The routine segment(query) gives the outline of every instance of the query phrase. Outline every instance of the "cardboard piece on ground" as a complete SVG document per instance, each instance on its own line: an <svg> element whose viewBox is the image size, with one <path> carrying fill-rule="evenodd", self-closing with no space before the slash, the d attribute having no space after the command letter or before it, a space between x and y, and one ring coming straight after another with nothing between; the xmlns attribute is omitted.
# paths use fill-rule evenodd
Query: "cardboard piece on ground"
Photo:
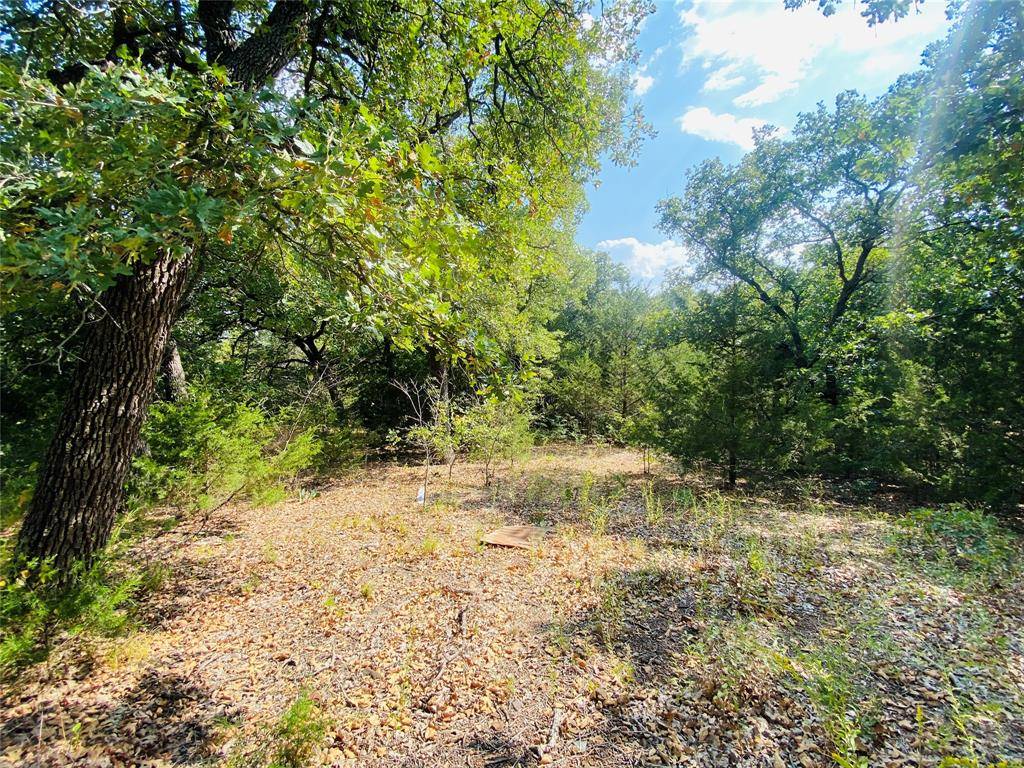
<svg viewBox="0 0 1024 768"><path fill-rule="evenodd" d="M529 549L533 548L544 536L545 530L536 526L504 526L485 535L482 540L486 543L499 546L514 547Z"/></svg>

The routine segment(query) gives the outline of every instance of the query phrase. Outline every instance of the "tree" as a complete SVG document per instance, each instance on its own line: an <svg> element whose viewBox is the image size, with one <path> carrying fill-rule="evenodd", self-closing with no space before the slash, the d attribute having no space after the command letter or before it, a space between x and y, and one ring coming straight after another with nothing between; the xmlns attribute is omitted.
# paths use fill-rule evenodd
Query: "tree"
<svg viewBox="0 0 1024 768"><path fill-rule="evenodd" d="M705 162L689 175L685 196L660 202L662 230L689 245L701 258L701 276L713 278L726 275L748 286L788 333L784 348L796 368L811 371L820 369L822 397L835 408L843 393L827 351L858 298L879 274L877 262L893 234L898 204L908 185L913 152L912 129L914 114L896 94L871 103L851 92L839 95L831 112L822 105L814 112L801 115L790 139L782 140L762 131L755 149L733 168L715 160ZM828 277L813 286L807 279L815 268Z"/></svg>
<svg viewBox="0 0 1024 768"><path fill-rule="evenodd" d="M624 430L645 406L647 384L652 375L650 353L651 336L647 321L653 302L644 290L631 282L625 268L612 262L607 253L587 254L587 268L581 272L577 282L589 281L585 294L578 297L570 296L552 326L561 339L562 349L547 389L550 415L591 437L596 434L623 439Z"/></svg>
<svg viewBox="0 0 1024 768"><path fill-rule="evenodd" d="M925 53L926 69L902 80L901 85L919 99L922 122L916 190L907 214L906 251L899 265L906 277L902 307L918 331L912 359L926 371L924 388L934 406L928 424L938 436L931 444L928 480L951 498L974 498L1012 511L1024 498L1019 478L1024 470L1024 442L1021 438L1024 412L1024 259L1020 237L1024 219L1024 7L1020 3L966 3L945 40L933 44Z"/></svg>
<svg viewBox="0 0 1024 768"><path fill-rule="evenodd" d="M890 20L898 20L904 17L923 0L861 0L861 14L871 26ZM811 3L816 4L822 13L826 16L830 16L835 13L842 0L785 0L785 7L789 9L795 9Z"/></svg>
<svg viewBox="0 0 1024 768"><path fill-rule="evenodd" d="M44 284L57 283L94 308L77 369L18 542L28 558L52 558L64 573L75 559L89 560L108 537L167 339L193 276L210 257L233 256L235 233L248 232L277 248L283 265L310 264L328 276L343 276L368 303L389 308L378 319L404 313L418 329L448 315L451 305L419 290L445 272L448 253L470 253L481 245L479 205L501 218L543 210L550 221L566 209L555 198L592 171L603 148L630 143L621 120L633 39L646 7L620 2L593 28L584 24L580 8L559 2L470 3L471 7L301 2L246 5L201 0L192 6L158 2L101 3L94 13L66 18L60 7L38 11L33 3L17 5L7 13L11 33L3 39L5 109L13 127L4 152L17 183L4 186L5 256L15 270L12 303L26 305Z"/></svg>

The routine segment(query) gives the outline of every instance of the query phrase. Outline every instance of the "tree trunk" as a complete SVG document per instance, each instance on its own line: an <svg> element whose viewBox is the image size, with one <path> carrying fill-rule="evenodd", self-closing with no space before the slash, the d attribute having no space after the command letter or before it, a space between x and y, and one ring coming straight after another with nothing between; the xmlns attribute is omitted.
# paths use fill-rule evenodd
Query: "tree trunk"
<svg viewBox="0 0 1024 768"><path fill-rule="evenodd" d="M134 275L123 277L100 297L105 316L92 325L83 352L18 539L18 551L28 558L51 558L62 580L67 578L70 566L78 559L88 564L106 543L123 501L124 486L159 370L172 323L186 286L192 258L175 258L165 255L146 265L137 266Z"/></svg>
<svg viewBox="0 0 1024 768"><path fill-rule="evenodd" d="M825 401L833 408L837 408L840 400L840 392L838 379L834 367L828 366L825 370L825 378L822 396Z"/></svg>
<svg viewBox="0 0 1024 768"><path fill-rule="evenodd" d="M166 398L171 402L180 402L187 394L187 383L179 351L175 340L170 336L166 342L161 372L166 388Z"/></svg>
<svg viewBox="0 0 1024 768"><path fill-rule="evenodd" d="M320 328L317 332L303 336L293 336L292 341L303 353L309 365L314 377L314 383L319 382L323 384L327 392L333 408L338 426L344 425L346 417L346 410L344 400L344 393L332 370L331 365L325 352L326 346L317 346L317 340L327 328L326 323L322 323Z"/></svg>
<svg viewBox="0 0 1024 768"><path fill-rule="evenodd" d="M153 395L165 345L187 284L192 257L174 259L165 255L146 265L136 265L134 275L123 277L100 297L105 316L92 327L44 463L31 504L19 534L18 552L29 558L52 558L62 580L67 580L69 566L77 560L89 562L106 543L123 500L124 485L149 402ZM278 74L301 51L313 12L311 3L279 1L244 42L237 44L229 28L233 5L203 2L198 15L207 43L206 60L224 65L239 87L252 90ZM57 85L77 81L89 70L82 62L72 62L67 68L50 74Z"/></svg>

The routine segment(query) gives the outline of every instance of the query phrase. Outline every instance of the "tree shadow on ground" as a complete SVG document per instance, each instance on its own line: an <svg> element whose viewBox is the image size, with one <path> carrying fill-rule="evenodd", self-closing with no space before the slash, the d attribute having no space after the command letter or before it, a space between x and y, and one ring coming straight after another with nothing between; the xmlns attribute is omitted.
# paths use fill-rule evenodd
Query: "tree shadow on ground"
<svg viewBox="0 0 1024 768"><path fill-rule="evenodd" d="M221 557L206 557L190 555L186 547L207 541L220 545L226 537L236 534L239 529L239 523L228 514L220 514L212 518L200 531L190 520L155 537L140 540L126 558L133 567L161 574L161 586L137 596L135 615L139 625L148 630L165 629L179 619L188 608L201 605L204 598L230 592L238 579L237 569L225 568Z"/></svg>
<svg viewBox="0 0 1024 768"><path fill-rule="evenodd" d="M208 690L183 676L148 670L127 689L114 698L91 697L87 703L53 699L40 701L32 712L0 721L0 742L19 751L22 759L15 764L38 766L63 766L82 759L88 764L118 764L133 765L148 761L163 761L177 765L200 764L212 754L219 726L238 716L230 708L213 700Z"/></svg>
<svg viewBox="0 0 1024 768"><path fill-rule="evenodd" d="M788 698L783 705L773 700L775 680L761 679L747 670L723 667L716 658L715 639L707 633L707 616L714 614L724 623L752 618L742 609L708 604L707 595L694 590L693 574L676 568L645 568L612 571L604 577L597 606L544 631L562 636L573 665L602 670L589 687L599 726L571 737L589 742L586 764L622 763L626 765L761 765L774 754L771 748L759 754L755 745L778 736L781 743L789 740L782 722L792 724L807 716L800 703ZM688 655L699 647L707 656L698 667L688 663ZM808 720L805 725L821 737L820 725ZM774 750L786 756L787 747Z"/></svg>

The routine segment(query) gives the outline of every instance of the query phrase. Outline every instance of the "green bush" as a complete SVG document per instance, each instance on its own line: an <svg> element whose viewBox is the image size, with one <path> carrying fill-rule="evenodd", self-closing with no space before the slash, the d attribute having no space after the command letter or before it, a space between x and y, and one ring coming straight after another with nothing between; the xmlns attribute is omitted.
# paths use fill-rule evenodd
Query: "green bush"
<svg viewBox="0 0 1024 768"><path fill-rule="evenodd" d="M899 551L935 574L957 583L978 582L983 585L995 585L1009 580L1019 569L1019 547L1015 536L1001 525L998 519L978 508L956 504L935 508L921 508L912 510L898 522L894 542Z"/></svg>
<svg viewBox="0 0 1024 768"><path fill-rule="evenodd" d="M232 755L228 762L229 768L302 768L313 764L313 759L324 742L332 722L304 690L276 724L261 731L252 742L240 746Z"/></svg>
<svg viewBox="0 0 1024 768"><path fill-rule="evenodd" d="M74 566L70 575L58 582L57 574L49 563L19 558L13 551L11 541L0 555L0 678L9 678L26 665L45 657L54 639L63 635L82 635L116 636L130 628L140 596L160 588L165 574L159 564L140 569L125 568L120 555L130 538L133 520L131 515L119 523L105 552L89 568L79 563Z"/></svg>
<svg viewBox="0 0 1024 768"><path fill-rule="evenodd" d="M480 400L457 419L457 430L462 437L462 444L469 447L470 457L484 462L486 483L490 484L497 461L503 459L512 461L526 454L534 442L531 424L532 416L522 395L515 394L503 400L493 396Z"/></svg>
<svg viewBox="0 0 1024 768"><path fill-rule="evenodd" d="M153 407L144 430L146 453L136 460L135 495L142 503L164 501L191 511L208 511L234 499L247 498L256 504L271 504L285 497L285 485L313 463L321 448L313 429L289 430L285 418L272 419L259 407L245 403L220 403L208 392L197 389L179 403L162 402Z"/></svg>

